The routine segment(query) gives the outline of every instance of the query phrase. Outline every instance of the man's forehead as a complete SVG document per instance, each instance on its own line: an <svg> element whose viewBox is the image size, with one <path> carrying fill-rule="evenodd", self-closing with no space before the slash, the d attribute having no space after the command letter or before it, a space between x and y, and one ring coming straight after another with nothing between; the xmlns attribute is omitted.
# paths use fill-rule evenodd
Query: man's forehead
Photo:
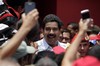
<svg viewBox="0 0 100 66"><path fill-rule="evenodd" d="M45 28L59 28L56 26L45 26Z"/></svg>
<svg viewBox="0 0 100 66"><path fill-rule="evenodd" d="M58 27L58 23L56 22L49 22L45 24L48 25L57 25Z"/></svg>
<svg viewBox="0 0 100 66"><path fill-rule="evenodd" d="M68 32L63 32L63 35L67 36L65 35L69 36L71 34Z"/></svg>
<svg viewBox="0 0 100 66"><path fill-rule="evenodd" d="M87 41L83 41L79 44L89 44L89 42Z"/></svg>
<svg viewBox="0 0 100 66"><path fill-rule="evenodd" d="M65 37L70 38L70 34L68 33L63 33L63 37Z"/></svg>

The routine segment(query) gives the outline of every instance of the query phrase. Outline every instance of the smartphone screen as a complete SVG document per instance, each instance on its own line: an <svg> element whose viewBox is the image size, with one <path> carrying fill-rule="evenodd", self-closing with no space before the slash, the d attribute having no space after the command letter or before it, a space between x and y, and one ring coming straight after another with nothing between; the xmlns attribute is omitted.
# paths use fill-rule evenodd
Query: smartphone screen
<svg viewBox="0 0 100 66"><path fill-rule="evenodd" d="M89 10L87 9L81 11L81 15L83 20L86 19L90 18Z"/></svg>
<svg viewBox="0 0 100 66"><path fill-rule="evenodd" d="M36 7L36 6L35 2L26 2L25 5L25 13L27 14L28 13Z"/></svg>

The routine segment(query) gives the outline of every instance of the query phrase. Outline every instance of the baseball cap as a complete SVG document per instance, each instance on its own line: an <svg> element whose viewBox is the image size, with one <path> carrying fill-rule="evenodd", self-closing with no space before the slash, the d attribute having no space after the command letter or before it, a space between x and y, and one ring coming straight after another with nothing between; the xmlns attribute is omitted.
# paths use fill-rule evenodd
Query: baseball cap
<svg viewBox="0 0 100 66"><path fill-rule="evenodd" d="M72 39L70 44L75 40L78 34L75 34L75 35ZM86 37L82 38L82 41L89 41L85 38Z"/></svg>
<svg viewBox="0 0 100 66"><path fill-rule="evenodd" d="M13 56L13 58L18 59L26 55L27 54L32 54L36 52L36 49L32 46L27 46L26 42L24 41L22 41L22 42L18 48Z"/></svg>
<svg viewBox="0 0 100 66"><path fill-rule="evenodd" d="M13 58L18 59L28 54L32 54L36 52L37 50L32 46L27 46L26 42L24 41L22 41L20 45L12 56ZM0 46L0 48L3 48L5 45L6 47L6 45L9 40L6 40L8 41L4 41L6 42L1 45L3 46Z"/></svg>
<svg viewBox="0 0 100 66"><path fill-rule="evenodd" d="M94 36L90 36L90 40L100 40L100 34Z"/></svg>
<svg viewBox="0 0 100 66"><path fill-rule="evenodd" d="M73 63L73 66L100 66L100 61L96 58L92 56L87 56L82 58L81 58L77 60Z"/></svg>
<svg viewBox="0 0 100 66"><path fill-rule="evenodd" d="M65 52L65 49L60 46L55 46L57 47L53 47L53 50L55 54L59 54Z"/></svg>

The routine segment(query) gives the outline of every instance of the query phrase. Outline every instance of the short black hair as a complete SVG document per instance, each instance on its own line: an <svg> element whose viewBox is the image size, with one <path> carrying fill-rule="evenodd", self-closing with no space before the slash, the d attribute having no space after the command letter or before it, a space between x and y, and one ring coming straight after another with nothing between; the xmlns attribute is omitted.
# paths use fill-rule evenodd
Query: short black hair
<svg viewBox="0 0 100 66"><path fill-rule="evenodd" d="M29 40L34 42L35 41L39 40L39 23L37 21L37 23L30 31L27 35L26 38ZM22 24L22 19L21 19L17 22L16 27L16 28L18 31L21 26Z"/></svg>
<svg viewBox="0 0 100 66"><path fill-rule="evenodd" d="M4 0L9 6L14 7L20 6L24 6L24 3L28 1L29 0Z"/></svg>
<svg viewBox="0 0 100 66"><path fill-rule="evenodd" d="M71 33L72 32L68 29L66 28L62 28L64 29L61 31L62 35L65 31L66 34L66 32L70 34L70 38L72 38Z"/></svg>
<svg viewBox="0 0 100 66"><path fill-rule="evenodd" d="M100 59L100 45L96 45L92 47L89 51L87 55L93 56L97 58L99 61Z"/></svg>
<svg viewBox="0 0 100 66"><path fill-rule="evenodd" d="M59 17L53 14L49 14L45 16L43 20L43 30L45 27L46 23L50 22L54 22L55 21L58 25L59 29L60 29L62 25L63 27L63 24Z"/></svg>
<svg viewBox="0 0 100 66"><path fill-rule="evenodd" d="M41 58L35 65L36 66L58 66L56 62L53 60L47 57L43 57L45 58Z"/></svg>
<svg viewBox="0 0 100 66"><path fill-rule="evenodd" d="M62 31L63 34L63 32L67 32L71 33L71 31L66 28L65 27Z"/></svg>
<svg viewBox="0 0 100 66"><path fill-rule="evenodd" d="M34 62L34 64L38 62L38 60L40 60L42 58L47 57L53 60L55 60L56 56L54 52L53 51L45 50L44 51L40 51L35 57L33 64Z"/></svg>
<svg viewBox="0 0 100 66"><path fill-rule="evenodd" d="M96 25L94 25L94 26L88 29L87 32L88 35L94 34L98 34L100 31L100 27Z"/></svg>
<svg viewBox="0 0 100 66"><path fill-rule="evenodd" d="M64 57L65 52L62 53L57 55L55 60L58 65L59 66L61 66L61 63Z"/></svg>
<svg viewBox="0 0 100 66"><path fill-rule="evenodd" d="M70 22L66 25L69 26L67 25L72 25L74 27L71 29L78 30L79 28L79 26L77 22Z"/></svg>

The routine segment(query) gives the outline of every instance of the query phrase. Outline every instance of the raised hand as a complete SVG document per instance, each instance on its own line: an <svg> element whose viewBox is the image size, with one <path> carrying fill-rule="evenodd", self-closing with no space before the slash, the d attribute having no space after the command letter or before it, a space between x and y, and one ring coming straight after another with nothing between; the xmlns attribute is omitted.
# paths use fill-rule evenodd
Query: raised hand
<svg viewBox="0 0 100 66"><path fill-rule="evenodd" d="M91 19L88 19L84 20L80 19L79 26L79 31L86 31L89 27L92 22L91 23Z"/></svg>
<svg viewBox="0 0 100 66"><path fill-rule="evenodd" d="M39 11L38 13L37 9L35 9L31 11L26 15L25 12L23 15L22 13L22 18L23 22L22 26L26 27L25 28L26 30L26 28L30 30L31 28L32 30L33 26L35 26L38 21L39 15Z"/></svg>

